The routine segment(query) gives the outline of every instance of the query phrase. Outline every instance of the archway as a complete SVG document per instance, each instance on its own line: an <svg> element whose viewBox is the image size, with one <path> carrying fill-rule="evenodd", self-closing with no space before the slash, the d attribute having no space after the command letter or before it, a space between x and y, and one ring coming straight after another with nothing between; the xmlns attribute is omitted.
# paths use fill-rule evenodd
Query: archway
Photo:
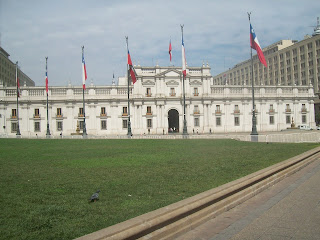
<svg viewBox="0 0 320 240"><path fill-rule="evenodd" d="M178 110L173 109L169 110L168 115L168 132L171 133L178 133L179 131L179 112L177 111Z"/></svg>

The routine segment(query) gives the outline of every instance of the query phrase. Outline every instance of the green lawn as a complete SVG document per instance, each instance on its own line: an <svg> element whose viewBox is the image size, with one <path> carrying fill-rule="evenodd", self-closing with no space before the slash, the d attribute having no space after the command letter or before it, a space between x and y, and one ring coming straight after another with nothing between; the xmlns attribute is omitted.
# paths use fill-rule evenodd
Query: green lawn
<svg viewBox="0 0 320 240"><path fill-rule="evenodd" d="M0 139L0 204L0 239L72 239L156 209L218 186L299 154L312 148L319 146L318 144L274 144L243 142L231 140L84 140L61 140ZM99 202L89 204L88 199L97 189L101 190Z"/></svg>

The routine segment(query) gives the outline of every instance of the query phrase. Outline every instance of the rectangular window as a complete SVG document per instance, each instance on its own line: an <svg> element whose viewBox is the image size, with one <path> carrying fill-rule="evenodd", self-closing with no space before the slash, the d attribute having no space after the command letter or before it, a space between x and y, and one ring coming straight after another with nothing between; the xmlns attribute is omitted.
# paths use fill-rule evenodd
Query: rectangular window
<svg viewBox="0 0 320 240"><path fill-rule="evenodd" d="M307 110L305 104L302 104L302 107L301 112L307 112Z"/></svg>
<svg viewBox="0 0 320 240"><path fill-rule="evenodd" d="M61 108L57 108L57 117L61 117L62 116L62 112Z"/></svg>
<svg viewBox="0 0 320 240"><path fill-rule="evenodd" d="M106 116L106 111L105 107L101 107L100 117L101 116Z"/></svg>
<svg viewBox="0 0 320 240"><path fill-rule="evenodd" d="M194 118L194 126L196 127L200 127L199 118Z"/></svg>
<svg viewBox="0 0 320 240"><path fill-rule="evenodd" d="M57 131L62 131L63 129L63 122L61 121L57 121Z"/></svg>
<svg viewBox="0 0 320 240"><path fill-rule="evenodd" d="M36 132L40 132L40 122L34 122L34 131Z"/></svg>
<svg viewBox="0 0 320 240"><path fill-rule="evenodd" d="M40 117L39 110L40 109L35 109L34 114L34 118L39 118Z"/></svg>
<svg viewBox="0 0 320 240"><path fill-rule="evenodd" d="M128 115L127 108L128 107L123 107L123 115Z"/></svg>
<svg viewBox="0 0 320 240"><path fill-rule="evenodd" d="M79 108L79 112L78 116L81 117L85 116L84 115L84 113L83 108Z"/></svg>
<svg viewBox="0 0 320 240"><path fill-rule="evenodd" d="M286 115L286 124L290 124L291 122L291 116L290 115Z"/></svg>
<svg viewBox="0 0 320 240"><path fill-rule="evenodd" d="M11 118L17 118L17 113L16 109L12 109L12 113Z"/></svg>
<svg viewBox="0 0 320 240"><path fill-rule="evenodd" d="M170 96L176 96L175 89L176 88L170 88Z"/></svg>
<svg viewBox="0 0 320 240"><path fill-rule="evenodd" d="M194 96L198 96L199 95L198 90L198 88L194 88Z"/></svg>
<svg viewBox="0 0 320 240"><path fill-rule="evenodd" d="M152 115L151 106L147 106L147 115Z"/></svg>
<svg viewBox="0 0 320 240"><path fill-rule="evenodd" d="M16 133L17 131L17 122L11 122L11 131L12 133Z"/></svg>
<svg viewBox="0 0 320 240"><path fill-rule="evenodd" d="M274 123L274 116L272 115L273 116L269 116L269 121L270 125L273 125Z"/></svg>
<svg viewBox="0 0 320 240"><path fill-rule="evenodd" d="M274 112L273 104L270 104L269 112L272 112L270 113Z"/></svg>
<svg viewBox="0 0 320 240"><path fill-rule="evenodd" d="M198 105L195 105L194 108L194 114L199 114L200 113Z"/></svg>
<svg viewBox="0 0 320 240"><path fill-rule="evenodd" d="M234 122L235 126L240 126L240 121L239 117L234 117Z"/></svg>
<svg viewBox="0 0 320 240"><path fill-rule="evenodd" d="M122 128L125 129L128 127L128 121L127 120L123 120L122 123Z"/></svg>
<svg viewBox="0 0 320 240"><path fill-rule="evenodd" d="M83 130L84 122L85 121L80 121L80 130Z"/></svg>
<svg viewBox="0 0 320 240"><path fill-rule="evenodd" d="M152 128L152 119L147 119L147 128Z"/></svg>
<svg viewBox="0 0 320 240"><path fill-rule="evenodd" d="M216 126L221 126L221 117L216 117Z"/></svg>
<svg viewBox="0 0 320 240"><path fill-rule="evenodd" d="M215 113L217 114L221 114L221 112L220 105L216 105L216 108Z"/></svg>
<svg viewBox="0 0 320 240"><path fill-rule="evenodd" d="M307 115L302 115L302 123L305 124L307 123L306 116Z"/></svg>
<svg viewBox="0 0 320 240"><path fill-rule="evenodd" d="M101 130L106 130L107 128L107 121L106 120L102 120L101 123Z"/></svg>
<svg viewBox="0 0 320 240"><path fill-rule="evenodd" d="M286 112L291 112L290 105L291 104L286 104Z"/></svg>
<svg viewBox="0 0 320 240"><path fill-rule="evenodd" d="M146 95L147 97L151 97L152 96L151 92L151 88L147 88L146 91Z"/></svg>
<svg viewBox="0 0 320 240"><path fill-rule="evenodd" d="M234 113L240 113L239 107L240 106L236 105L234 107Z"/></svg>

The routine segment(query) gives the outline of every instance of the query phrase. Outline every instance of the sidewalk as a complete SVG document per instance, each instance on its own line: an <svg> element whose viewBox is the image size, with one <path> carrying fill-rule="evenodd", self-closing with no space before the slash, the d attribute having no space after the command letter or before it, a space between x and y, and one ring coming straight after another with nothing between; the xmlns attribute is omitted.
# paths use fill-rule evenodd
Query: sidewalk
<svg viewBox="0 0 320 240"><path fill-rule="evenodd" d="M221 240L230 239L235 240L242 239L265 240L269 239L276 240L280 240L292 239L301 240L320 239L320 158L298 172L290 176L254 197L234 208L205 223L183 235L178 238L180 240L201 240L199 239Z"/></svg>

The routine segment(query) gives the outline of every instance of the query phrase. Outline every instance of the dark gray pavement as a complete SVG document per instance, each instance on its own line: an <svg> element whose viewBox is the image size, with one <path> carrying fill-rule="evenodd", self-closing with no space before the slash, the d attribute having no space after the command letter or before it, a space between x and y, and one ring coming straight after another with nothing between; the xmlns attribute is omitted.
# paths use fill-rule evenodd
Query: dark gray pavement
<svg viewBox="0 0 320 240"><path fill-rule="evenodd" d="M259 194L236 207L212 219L183 235L178 238L180 240L201 240L199 239L222 240L228 239L237 240L241 239L256 240L285 240L289 239L302 240L320 239L320 159L318 159L296 173L290 176Z"/></svg>

